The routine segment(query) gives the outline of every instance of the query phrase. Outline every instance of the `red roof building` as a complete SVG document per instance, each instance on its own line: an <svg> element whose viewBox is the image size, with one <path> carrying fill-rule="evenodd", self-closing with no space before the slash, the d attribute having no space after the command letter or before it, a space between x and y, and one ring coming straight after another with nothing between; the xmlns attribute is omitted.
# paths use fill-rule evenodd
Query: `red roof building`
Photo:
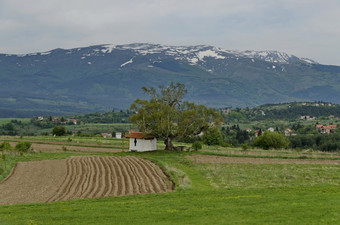
<svg viewBox="0 0 340 225"><path fill-rule="evenodd" d="M138 151L136 152L152 151L157 150L157 145L156 147L157 140L156 138L150 137L141 132L131 132L124 137L129 138L129 151Z"/></svg>

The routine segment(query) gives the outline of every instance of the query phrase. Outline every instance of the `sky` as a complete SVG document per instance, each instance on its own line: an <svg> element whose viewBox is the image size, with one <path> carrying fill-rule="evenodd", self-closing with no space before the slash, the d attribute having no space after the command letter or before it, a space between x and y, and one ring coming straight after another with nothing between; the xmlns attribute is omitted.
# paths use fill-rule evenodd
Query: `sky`
<svg viewBox="0 0 340 225"><path fill-rule="evenodd" d="M208 0L82 0L0 0L0 52L8 54L21 54L48 51L57 48L74 48L100 44L113 44L148 43L170 45L210 45L229 50L277 50L300 57L310 58L322 64L335 65L340 65L340 0Z"/></svg>

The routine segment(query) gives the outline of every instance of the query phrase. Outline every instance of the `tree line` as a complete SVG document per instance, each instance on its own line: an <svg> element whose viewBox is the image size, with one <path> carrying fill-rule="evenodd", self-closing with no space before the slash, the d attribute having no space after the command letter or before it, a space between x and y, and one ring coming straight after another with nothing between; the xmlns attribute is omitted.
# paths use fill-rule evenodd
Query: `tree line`
<svg viewBox="0 0 340 225"><path fill-rule="evenodd" d="M321 117L329 117L331 114L335 117L340 117L340 105L334 104L329 105L327 104L316 106L310 103L307 105L303 105L300 103L290 103L292 104L273 105L269 105L261 106L253 108L243 108L245 109L238 108L230 110L224 114L222 109L222 115L226 123L227 122L254 121L257 121L271 119L275 120L280 119L296 119L302 116Z"/></svg>

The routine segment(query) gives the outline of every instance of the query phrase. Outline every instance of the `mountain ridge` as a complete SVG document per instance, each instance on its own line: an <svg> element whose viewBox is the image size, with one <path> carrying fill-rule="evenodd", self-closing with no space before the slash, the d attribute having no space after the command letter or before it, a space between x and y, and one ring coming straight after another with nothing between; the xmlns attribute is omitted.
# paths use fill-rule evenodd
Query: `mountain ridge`
<svg viewBox="0 0 340 225"><path fill-rule="evenodd" d="M229 106L240 107L294 101L316 101L320 100L340 103L340 71L340 67L323 65L312 60L277 51L247 51L227 50L207 45L185 46L172 46L144 43L135 43L124 45L117 45L107 44L68 49L54 49L50 51L16 55L12 54L0 54L0 77L3 82L0 83L0 117L1 110L36 111L54 114L79 113L98 111L106 111L110 109L127 109L135 98L147 98L141 91L141 86L149 86L168 85L171 81L184 83L188 89L187 100L213 107L220 107Z"/></svg>
<svg viewBox="0 0 340 225"><path fill-rule="evenodd" d="M248 50L243 51L235 50L226 50L221 48L208 45L177 46L165 45L146 43L134 43L130 44L122 45L105 44L99 45L95 45L84 47L73 48L69 49L57 48L49 51L24 54L8 54L0 53L1 55L5 55L7 57L13 56L20 57L35 56L39 55L41 56L48 55L56 51L67 51L66 54L70 54L75 51L79 51L83 49L90 48L93 50L93 53L101 53L105 54L110 53L114 50L132 50L143 55L152 54L162 53L163 52L167 55L184 55L188 54L194 55L192 59L188 58L188 62L199 60L204 61L203 58L206 57L214 57L217 59L223 59L226 57L218 54L220 53L224 53L240 57L257 59L275 63L288 63L294 61L300 60L309 63L318 64L317 62L311 59L305 58L300 58L291 54L274 50L260 50L262 51ZM90 56L89 54L83 56ZM179 59L184 59L182 58L176 58Z"/></svg>

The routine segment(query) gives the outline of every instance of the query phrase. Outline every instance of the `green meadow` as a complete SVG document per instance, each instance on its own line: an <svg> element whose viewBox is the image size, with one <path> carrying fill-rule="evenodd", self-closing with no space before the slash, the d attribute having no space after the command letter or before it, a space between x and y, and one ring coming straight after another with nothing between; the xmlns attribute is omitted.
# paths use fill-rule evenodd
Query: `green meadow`
<svg viewBox="0 0 340 225"><path fill-rule="evenodd" d="M126 153L128 152L91 154L69 152L51 153L38 153L18 155L8 154L5 160L1 160L1 166L12 167L17 161L25 161L66 158L75 155L99 155L116 156L133 155L150 160L159 165L171 178L175 184L175 191L159 194L151 194L95 199L88 199L49 203L10 205L0 205L0 225L15 224L340 224L340 165L334 164L232 164L195 164L187 159L186 155L200 154L204 152L172 152L158 151L145 153ZM206 151L204 154L213 154Z"/></svg>
<svg viewBox="0 0 340 225"><path fill-rule="evenodd" d="M13 120L21 121L23 123L29 123L30 121L30 119L28 118L0 118L0 125L3 125L8 123L12 121Z"/></svg>

